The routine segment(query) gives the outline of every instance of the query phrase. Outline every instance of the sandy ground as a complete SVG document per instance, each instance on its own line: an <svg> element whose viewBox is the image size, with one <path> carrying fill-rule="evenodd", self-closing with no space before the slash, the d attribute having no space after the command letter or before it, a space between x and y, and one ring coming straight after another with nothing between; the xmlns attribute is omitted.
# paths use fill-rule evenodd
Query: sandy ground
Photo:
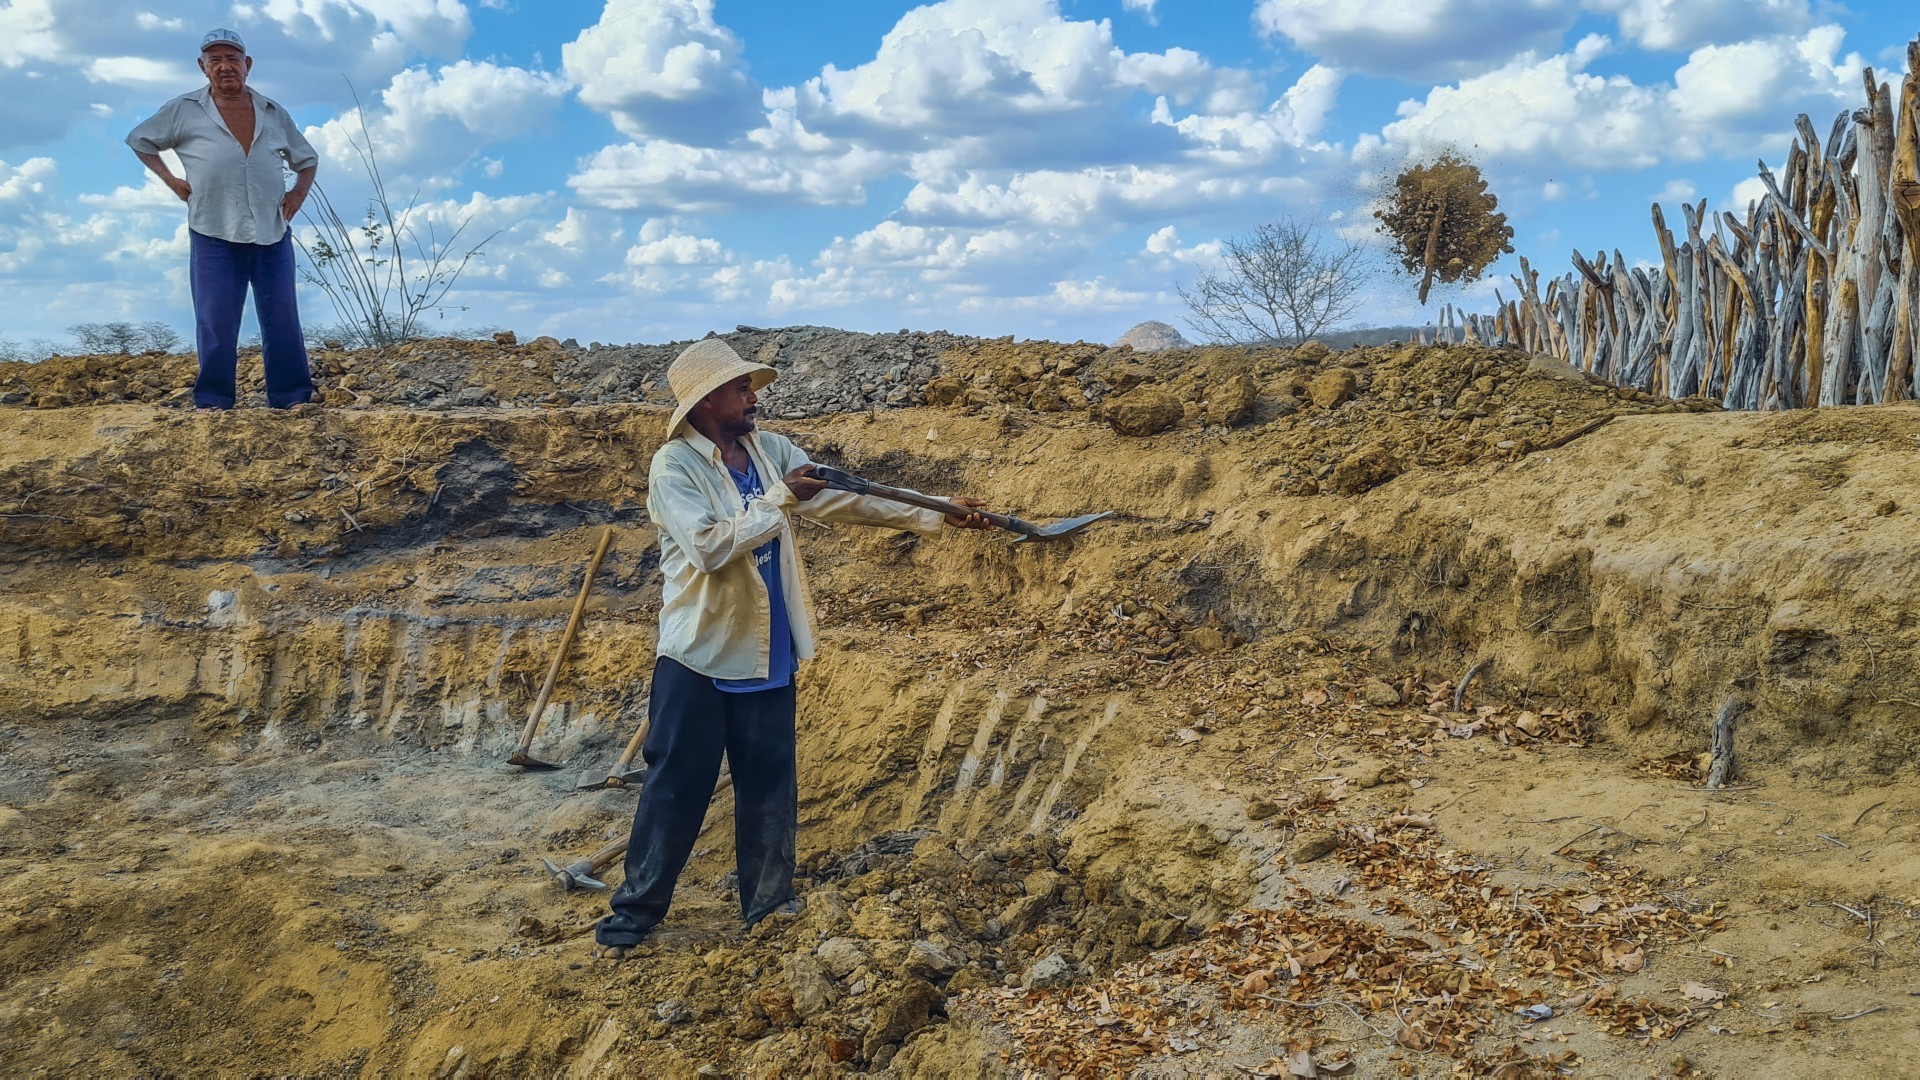
<svg viewBox="0 0 1920 1080"><path fill-rule="evenodd" d="M1920 413L1907 406L1774 417L1673 413L1499 353L1444 349L1243 357L1258 394L1237 424L1210 423L1204 403L1151 439L1116 435L1093 408L1038 410L1018 356L977 349L948 366L972 403L784 423L817 456L885 481L979 495L1036 519L1117 510L1069 547L800 527L822 614L823 655L802 679L802 916L743 932L729 891L731 800L720 794L668 925L628 965L594 965L587 946L604 897L556 889L539 860L578 857L625 832L631 791L572 792L579 771L610 762L640 715L658 595L641 475L661 413L641 405L419 412L371 406L300 420L248 411L208 418L142 403L10 411L0 466L0 753L0 1047L25 1074L233 1071L299 1074L938 1074L1347 1075L1899 1075L1911 1071L1920 935L1920 792L1909 781L1920 692L1910 668ZM535 752L567 768L527 774L504 764L602 527L617 535ZM1714 712L1729 695L1746 702L1732 787L1705 791L1696 769ZM1322 406L1311 384L1339 370L1349 397Z"/></svg>

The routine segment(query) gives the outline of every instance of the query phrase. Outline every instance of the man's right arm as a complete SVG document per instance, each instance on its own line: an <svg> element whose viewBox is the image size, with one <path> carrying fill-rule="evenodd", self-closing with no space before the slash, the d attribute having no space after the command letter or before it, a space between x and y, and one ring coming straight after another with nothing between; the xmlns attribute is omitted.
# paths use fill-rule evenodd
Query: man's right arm
<svg viewBox="0 0 1920 1080"><path fill-rule="evenodd" d="M178 141L175 129L178 98L131 131L125 141L143 164L183 201L188 201L191 194L191 187L186 179L174 176L160 155L161 151L173 148Z"/></svg>
<svg viewBox="0 0 1920 1080"><path fill-rule="evenodd" d="M190 184L185 179L173 175L163 159L157 154L153 154L136 152L136 157L184 202L189 201L191 193Z"/></svg>
<svg viewBox="0 0 1920 1080"><path fill-rule="evenodd" d="M777 537L786 526L785 510L795 500L784 484L774 484L762 498L755 499L735 516L717 514L698 485L685 469L657 456L649 475L648 509L657 526L670 534L696 568L705 573L716 573L730 563L750 559L755 548Z"/></svg>

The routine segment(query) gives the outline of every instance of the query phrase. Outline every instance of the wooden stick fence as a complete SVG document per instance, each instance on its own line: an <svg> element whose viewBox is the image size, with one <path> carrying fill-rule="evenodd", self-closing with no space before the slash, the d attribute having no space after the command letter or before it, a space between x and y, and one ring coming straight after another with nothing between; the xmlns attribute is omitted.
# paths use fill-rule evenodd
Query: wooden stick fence
<svg viewBox="0 0 1920 1080"><path fill-rule="evenodd" d="M1542 284L1524 257L1511 301L1496 291L1498 307L1492 316L1442 311L1434 336L1441 341L1507 341L1529 351L1550 355L1616 383L1672 397L1706 395L1739 410L1887 402L1920 397L1915 360L1920 351L1920 37L1911 42L1897 110L1889 86L1863 70L1868 105L1839 115L1823 145L1805 114L1780 178L1760 163L1765 195L1739 216L1683 204L1685 236L1678 244L1657 203L1651 215L1663 258L1659 268L1629 266L1618 250L1588 259L1573 252L1574 272Z"/></svg>

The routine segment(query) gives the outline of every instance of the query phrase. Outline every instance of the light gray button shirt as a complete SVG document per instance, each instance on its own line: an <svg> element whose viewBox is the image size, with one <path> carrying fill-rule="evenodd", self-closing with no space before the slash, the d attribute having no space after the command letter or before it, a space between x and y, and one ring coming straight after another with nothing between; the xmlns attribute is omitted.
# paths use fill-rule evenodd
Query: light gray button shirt
<svg viewBox="0 0 1920 1080"><path fill-rule="evenodd" d="M275 244L284 236L287 225L279 210L288 187L282 166L298 172L317 163L317 155L284 108L257 91L249 89L255 112L255 137L250 151L244 153L220 114L209 87L204 86L167 102L155 115L138 125L124 140L136 153L157 154L170 148L178 154L191 190L188 206L188 226L198 233L236 243Z"/></svg>

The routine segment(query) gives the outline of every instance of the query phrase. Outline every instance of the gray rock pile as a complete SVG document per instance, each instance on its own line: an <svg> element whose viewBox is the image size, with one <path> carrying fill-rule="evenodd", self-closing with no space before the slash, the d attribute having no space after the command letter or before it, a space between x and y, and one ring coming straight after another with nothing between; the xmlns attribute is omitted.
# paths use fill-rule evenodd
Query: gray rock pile
<svg viewBox="0 0 1920 1080"><path fill-rule="evenodd" d="M788 419L820 414L925 404L924 386L939 370L940 356L975 339L942 331L869 334L817 326L762 328L740 326L731 334L718 335L744 357L777 368L782 376L765 394L763 408L771 417ZM665 405L671 398L664 375L671 360L691 341L655 345L591 346L570 350L556 366L555 380L573 389L581 402L654 401Z"/></svg>

